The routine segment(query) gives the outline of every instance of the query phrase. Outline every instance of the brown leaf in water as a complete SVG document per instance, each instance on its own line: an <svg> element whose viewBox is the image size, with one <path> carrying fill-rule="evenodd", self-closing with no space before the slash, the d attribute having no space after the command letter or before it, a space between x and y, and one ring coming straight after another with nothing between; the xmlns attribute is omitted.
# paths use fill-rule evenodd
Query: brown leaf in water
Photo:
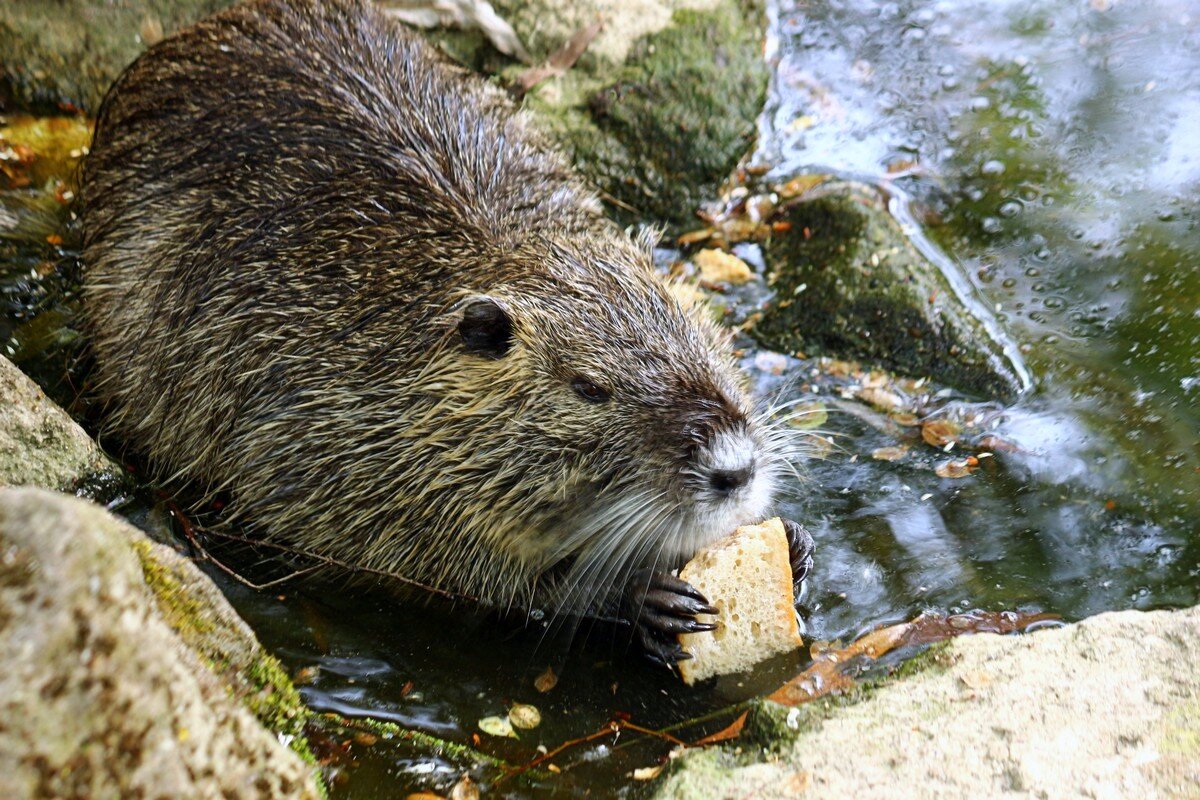
<svg viewBox="0 0 1200 800"><path fill-rule="evenodd" d="M748 711L743 711L731 724L721 730L697 740L692 746L696 747L708 745L726 741L736 738L740 735L748 716Z"/></svg>
<svg viewBox="0 0 1200 800"><path fill-rule="evenodd" d="M533 705L518 703L514 703L510 708L508 714L508 718L514 728L525 730L536 728L541 722L541 718L540 711Z"/></svg>
<svg viewBox="0 0 1200 800"><path fill-rule="evenodd" d="M828 180L830 176L823 174L804 174L795 177L778 187L778 193L781 199L791 199L805 194Z"/></svg>
<svg viewBox="0 0 1200 800"><path fill-rule="evenodd" d="M884 388L869 386L857 392L859 399L883 411L893 411L904 407L905 402L901 396Z"/></svg>
<svg viewBox="0 0 1200 800"><path fill-rule="evenodd" d="M635 769L632 773L633 780L644 781L648 781L657 778L664 768L663 764L649 767Z"/></svg>
<svg viewBox="0 0 1200 800"><path fill-rule="evenodd" d="M463 774L451 790L448 800L479 800L480 796L480 791L477 785L467 774Z"/></svg>
<svg viewBox="0 0 1200 800"><path fill-rule="evenodd" d="M705 241L712 237L714 233L713 228L709 227L688 232L677 237L677 243L681 246L685 246Z"/></svg>
<svg viewBox="0 0 1200 800"><path fill-rule="evenodd" d="M553 669L549 666L534 680L534 686L537 691L541 693L545 693L551 691L557 684L558 678Z"/></svg>
<svg viewBox="0 0 1200 800"><path fill-rule="evenodd" d="M604 27L603 20L598 16L593 22L578 31L558 50L549 57L546 62L523 71L517 78L515 83L522 95L540 83L550 78L560 76L573 66Z"/></svg>
<svg viewBox="0 0 1200 800"><path fill-rule="evenodd" d="M975 611L951 616L922 615L909 622L876 629L843 648L813 648L814 663L766 698L786 706L796 706L827 695L844 691L854 687L854 678L846 672L846 665L852 662L860 663L864 659L873 661L900 647L926 645L964 634L983 633L1009 634L1024 630L1035 623L1060 619L1057 615L1041 613Z"/></svg>
<svg viewBox="0 0 1200 800"><path fill-rule="evenodd" d="M922 424L921 429L922 439L931 446L940 448L952 442L957 441L962 431L961 426L957 423L950 420L940 419L926 422Z"/></svg>
<svg viewBox="0 0 1200 800"><path fill-rule="evenodd" d="M968 476L977 468L979 461L974 457L969 457L962 459L949 460L939 463L935 468L935 472L939 477L951 479L963 478Z"/></svg>
<svg viewBox="0 0 1200 800"><path fill-rule="evenodd" d="M994 435L985 435L975 442L975 446L982 450L1006 453L1026 453L1019 447Z"/></svg>
<svg viewBox="0 0 1200 800"><path fill-rule="evenodd" d="M707 288L713 288L719 284L737 285L746 283L754 277L754 272L743 260L734 255L715 248L708 248L699 251L692 256L692 261L699 270L701 283Z"/></svg>
<svg viewBox="0 0 1200 800"><path fill-rule="evenodd" d="M905 458L909 452L909 448L905 446L896 446L892 447L883 447L872 450L872 459L892 462L901 460Z"/></svg>
<svg viewBox="0 0 1200 800"><path fill-rule="evenodd" d="M406 795L405 800L447 800L444 796L431 792L423 791Z"/></svg>

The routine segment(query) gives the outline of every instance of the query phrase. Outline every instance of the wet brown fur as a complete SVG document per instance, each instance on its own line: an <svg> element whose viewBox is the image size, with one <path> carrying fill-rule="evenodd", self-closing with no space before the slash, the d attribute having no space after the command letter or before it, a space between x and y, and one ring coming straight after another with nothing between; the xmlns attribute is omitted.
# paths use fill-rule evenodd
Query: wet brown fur
<svg viewBox="0 0 1200 800"><path fill-rule="evenodd" d="M738 506L721 518L696 513L688 465L716 430L746 430L769 454L723 337L703 316L683 307L652 272L648 251L601 216L598 203L498 90L450 65L421 39L384 19L366 3L347 0L259 0L225 11L153 47L122 76L104 103L84 173L85 311L110 430L147 457L164 479L184 478L232 496L231 516L264 538L502 604L547 601L551 582L563 605L584 606L583 594L620 578L633 564L688 550L761 510ZM492 297L513 319L513 348L497 360L465 352L456 328L465 302ZM612 391L609 403L588 404L570 386L580 374Z"/></svg>

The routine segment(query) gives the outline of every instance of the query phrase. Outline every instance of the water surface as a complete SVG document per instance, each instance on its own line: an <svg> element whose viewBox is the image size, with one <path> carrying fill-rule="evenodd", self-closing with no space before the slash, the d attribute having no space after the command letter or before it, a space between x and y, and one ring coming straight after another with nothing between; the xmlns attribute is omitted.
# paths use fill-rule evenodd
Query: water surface
<svg viewBox="0 0 1200 800"><path fill-rule="evenodd" d="M1194 605L1200 593L1200 202L1200 11L1183 2L864 2L775 3L769 52L776 76L755 162L771 167L773 179L808 170L833 171L890 186L1008 331L1030 366L1038 388L1010 409L951 396L1015 451L998 453L967 479L941 479L932 470L942 454L919 445L901 462L876 461L870 453L897 440L820 393L830 412L824 427L836 443L825 459L807 463L804 482L788 487L778 510L809 525L818 541L818 560L803 606L812 637L842 638L925 611L1045 610L1073 620L1107 610ZM547 747L597 731L616 714L656 729L694 718L773 687L800 667L799 657L774 661L754 674L690 690L664 672L624 657L622 645L597 634L568 658L539 630L334 585L254 591L213 573L269 649L308 680L301 690L313 707L350 716L372 716L468 745L517 764ZM649 790L628 773L656 763L667 746L626 736L580 746L554 762L566 771L531 783L508 782L488 796L637 796ZM464 765L451 756L389 741L348 740L333 791L337 798L393 797L417 788L449 789ZM58 313L63 295L43 256L4 248L7 350L64 398L75 387L37 369L33 341L52 325L31 326L29 298L47 289L51 298L35 310ZM512 701L538 705L544 723L516 741L479 734L478 720L503 713ZM800 400L804 366L776 376L747 359L762 392ZM560 676L555 689L540 694L533 682L549 666Z"/></svg>

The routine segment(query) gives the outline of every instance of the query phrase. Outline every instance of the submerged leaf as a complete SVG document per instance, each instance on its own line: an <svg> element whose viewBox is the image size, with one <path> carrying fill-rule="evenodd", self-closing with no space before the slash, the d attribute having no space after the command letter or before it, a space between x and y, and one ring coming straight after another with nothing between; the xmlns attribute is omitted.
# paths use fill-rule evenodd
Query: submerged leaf
<svg viewBox="0 0 1200 800"><path fill-rule="evenodd" d="M477 785L467 774L464 774L450 791L449 800L479 800L480 796L480 791Z"/></svg>
<svg viewBox="0 0 1200 800"><path fill-rule="evenodd" d="M909 449L905 446L893 446L891 447L884 447L878 448L872 451L872 459L891 462L902 460L908 455Z"/></svg>
<svg viewBox="0 0 1200 800"><path fill-rule="evenodd" d="M955 479L969 476L979 464L978 460L972 456L964 459L950 460L940 463L935 467L935 472L939 477Z"/></svg>
<svg viewBox="0 0 1200 800"><path fill-rule="evenodd" d="M706 736L695 742L692 746L702 746L727 741L736 738L740 735L748 716L748 711L743 711L732 723L725 728L708 736Z"/></svg>
<svg viewBox="0 0 1200 800"><path fill-rule="evenodd" d="M535 728L541 723L541 716L539 711L534 705L516 703L509 709L508 718L513 727L520 729L527 730Z"/></svg>
<svg viewBox="0 0 1200 800"><path fill-rule="evenodd" d="M558 678L553 669L548 666L545 671L538 676L534 682L534 686L537 691L541 693L546 693L553 689L558 682Z"/></svg>
<svg viewBox="0 0 1200 800"><path fill-rule="evenodd" d="M657 778L663 769L663 765L657 765L655 766L647 767L635 769L632 773L632 777L636 780L641 781L648 781Z"/></svg>
<svg viewBox="0 0 1200 800"><path fill-rule="evenodd" d="M490 716L479 720L478 726L481 731L490 735L505 738L518 738L508 717Z"/></svg>
<svg viewBox="0 0 1200 800"><path fill-rule="evenodd" d="M922 439L931 446L941 448L950 443L957 441L962 431L961 425L951 420L939 419L923 423L921 429Z"/></svg>

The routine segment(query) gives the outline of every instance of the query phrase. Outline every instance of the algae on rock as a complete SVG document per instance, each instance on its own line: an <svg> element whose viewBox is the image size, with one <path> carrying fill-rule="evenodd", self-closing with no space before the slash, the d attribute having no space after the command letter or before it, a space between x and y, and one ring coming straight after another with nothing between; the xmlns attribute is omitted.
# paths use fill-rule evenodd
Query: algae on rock
<svg viewBox="0 0 1200 800"><path fill-rule="evenodd" d="M171 32L229 4L231 0L125 0L119 3L90 0L7 0L0 23L0 108L10 105L47 110L75 108L95 112L105 91L115 78L146 46L145 38Z"/></svg>
<svg viewBox="0 0 1200 800"><path fill-rule="evenodd" d="M572 156L574 162L607 196L617 217L629 222L650 220L684 227L704 201L712 197L753 144L757 117L765 100L768 72L761 53L764 19L758 3L727 0L707 10L676 10L668 27L639 39L630 49L625 63L611 74L574 71L526 99Z"/></svg>
<svg viewBox="0 0 1200 800"><path fill-rule="evenodd" d="M966 286L956 286L949 275L917 249L876 188L847 181L830 181L782 209L779 218L787 229L772 236L766 248L770 284L777 294L752 333L764 346L790 353L858 358L912 375L930 377L980 395L1010 399L1029 388L1031 380L1018 352Z"/></svg>
<svg viewBox="0 0 1200 800"><path fill-rule="evenodd" d="M0 680L0 795L15 797L222 796L232 798L318 798L323 793L313 768L280 741L297 741L303 711L273 677L229 679L238 660L262 666L267 657L227 603L194 566L168 548L147 542L141 533L85 501L36 489L1 489L0 494L0 619L8 650ZM247 691L279 693L283 710L255 716L245 702ZM262 719L285 723L272 731L262 726Z"/></svg>

